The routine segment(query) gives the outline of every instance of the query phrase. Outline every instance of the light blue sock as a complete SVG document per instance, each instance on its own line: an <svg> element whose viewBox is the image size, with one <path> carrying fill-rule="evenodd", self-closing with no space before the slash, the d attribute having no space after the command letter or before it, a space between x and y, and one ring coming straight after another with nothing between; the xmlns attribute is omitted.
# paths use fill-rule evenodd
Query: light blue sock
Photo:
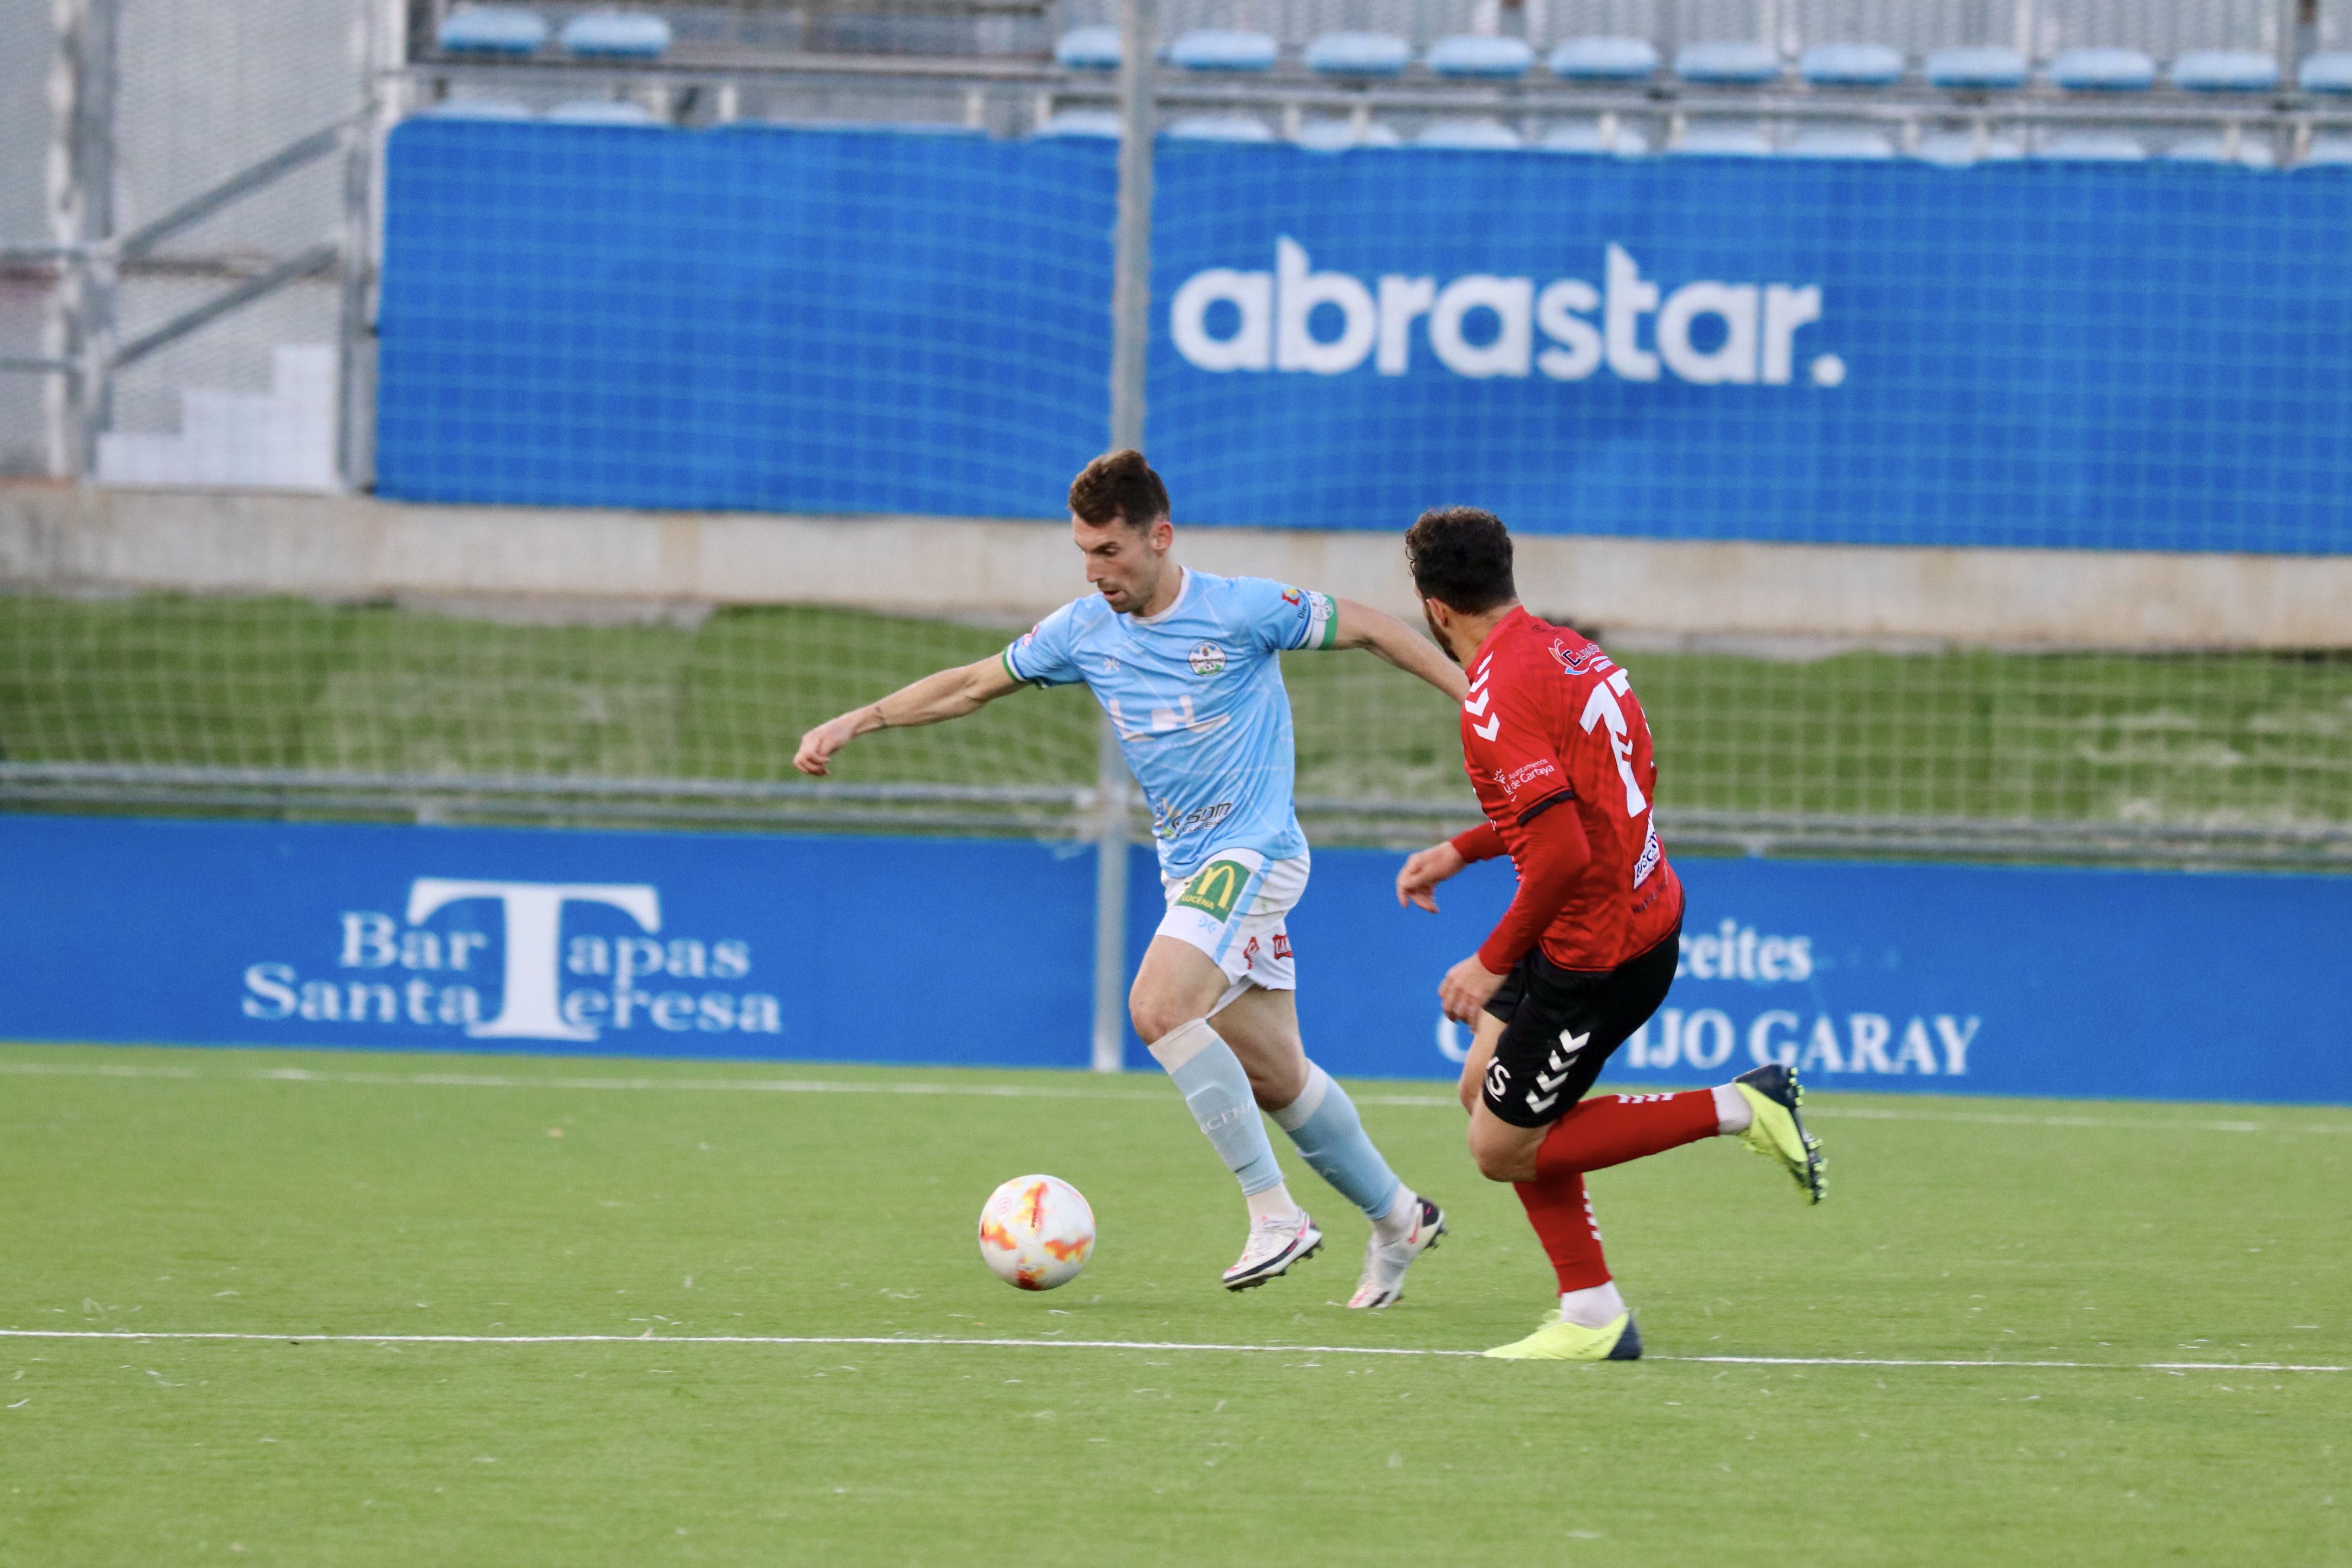
<svg viewBox="0 0 2352 1568"><path fill-rule="evenodd" d="M1278 1186L1284 1182L1244 1068L1231 1048L1204 1019L1195 1019L1171 1031L1149 1047L1180 1089L1199 1127L1236 1177L1245 1198Z"/></svg>
<svg viewBox="0 0 2352 1568"><path fill-rule="evenodd" d="M1386 1218L1395 1203L1402 1184L1364 1131L1359 1114L1347 1094L1322 1068L1310 1063L1307 1087L1297 1101L1273 1113L1276 1121L1289 1134L1307 1164L1374 1221Z"/></svg>

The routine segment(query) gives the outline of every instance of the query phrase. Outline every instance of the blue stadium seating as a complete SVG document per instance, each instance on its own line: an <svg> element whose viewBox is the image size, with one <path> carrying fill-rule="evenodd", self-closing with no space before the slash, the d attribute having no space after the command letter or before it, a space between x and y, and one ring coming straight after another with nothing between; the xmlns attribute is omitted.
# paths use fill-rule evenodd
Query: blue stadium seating
<svg viewBox="0 0 2352 1568"><path fill-rule="evenodd" d="M2050 161L2073 162L2137 162L2147 158L2147 149L2137 138L2122 132L2088 130L2072 130L2053 135L2033 153L2036 158Z"/></svg>
<svg viewBox="0 0 2352 1568"><path fill-rule="evenodd" d="M1449 78L1514 79L1525 76L1534 64L1534 50L1520 38L1496 35L1458 35L1439 40L1428 49L1425 61L1433 73Z"/></svg>
<svg viewBox="0 0 2352 1568"><path fill-rule="evenodd" d="M2352 93L2352 52L2331 52L2314 55L2305 61L2298 74L2298 82L2304 90L2315 93Z"/></svg>
<svg viewBox="0 0 2352 1568"><path fill-rule="evenodd" d="M1118 112L1105 109L1065 109L1053 113L1034 133L1040 137L1099 137L1116 140L1121 135L1121 121Z"/></svg>
<svg viewBox="0 0 2352 1568"><path fill-rule="evenodd" d="M1121 62L1121 35L1118 27L1111 26L1088 26L1072 28L1063 34L1055 46L1055 59L1065 68L1077 70L1109 70L1118 68Z"/></svg>
<svg viewBox="0 0 2352 1568"><path fill-rule="evenodd" d="M1661 60L1656 47L1644 38L1617 37L1584 37L1565 41L1551 52L1548 64L1553 75L1563 79L1587 81L1642 81L1654 76Z"/></svg>
<svg viewBox="0 0 2352 1568"><path fill-rule="evenodd" d="M2142 51L2129 48L2097 47L2065 50L2053 58L2047 70L2052 84L2068 90L2121 92L2146 90L2154 85L2157 74L2154 61Z"/></svg>
<svg viewBox="0 0 2352 1568"><path fill-rule="evenodd" d="M1452 150L1516 150L1525 145L1518 134L1496 120L1483 118L1464 118L1435 121L1423 127L1412 140L1416 147Z"/></svg>
<svg viewBox="0 0 2352 1568"><path fill-rule="evenodd" d="M439 48L454 53L528 54L538 50L548 39L549 26L536 12L520 7L499 5L460 5L441 21L435 37Z"/></svg>
<svg viewBox="0 0 2352 1568"><path fill-rule="evenodd" d="M1410 62L1412 50L1404 39L1391 35L1372 32L1335 32L1316 37L1304 51L1304 62L1310 70L1321 75L1355 77L1392 77L1401 74Z"/></svg>
<svg viewBox="0 0 2352 1568"><path fill-rule="evenodd" d="M1769 156L1773 150L1770 142L1761 132L1750 127L1700 123L1687 126L1680 145L1667 148L1668 153L1685 155L1756 157Z"/></svg>
<svg viewBox="0 0 2352 1568"><path fill-rule="evenodd" d="M1276 140L1273 132L1264 121L1246 114L1225 112L1181 117L1168 125L1162 134L1170 140L1230 142L1265 142Z"/></svg>
<svg viewBox="0 0 2352 1568"><path fill-rule="evenodd" d="M1782 72L1779 56L1769 47L1759 43L1729 41L1697 42L1679 49L1675 61L1675 74L1685 81L1713 85L1761 85L1776 81Z"/></svg>
<svg viewBox="0 0 2352 1568"><path fill-rule="evenodd" d="M450 98L424 111L433 117L442 119L495 121L525 121L533 118L532 110L522 103L505 100L484 98Z"/></svg>
<svg viewBox="0 0 2352 1568"><path fill-rule="evenodd" d="M1885 134L1874 129L1860 126L1816 126L1799 131L1780 151L1783 156L1824 159L1883 160L1894 157L1894 148Z"/></svg>
<svg viewBox="0 0 2352 1568"><path fill-rule="evenodd" d="M565 23L558 38L562 48L572 56L639 59L656 58L666 53L671 39L670 25L661 17L645 13L612 11L581 13Z"/></svg>
<svg viewBox="0 0 2352 1568"><path fill-rule="evenodd" d="M1968 46L1938 49L1928 55L1924 70L1927 80L1936 87L1955 90L1997 90L2021 88L2031 79L2031 66L2024 55L2015 49L1994 46Z"/></svg>
<svg viewBox="0 0 2352 1568"><path fill-rule="evenodd" d="M2165 150L2161 156L2168 161L2218 163L2234 163L2259 169L2275 168L2276 157L2271 136L2264 131L2242 134L2235 154L2230 151L2226 136L2221 133L2201 133L2179 140Z"/></svg>
<svg viewBox="0 0 2352 1568"><path fill-rule="evenodd" d="M2023 157L2023 150L2013 141L1999 135L1988 135L1979 148L1975 132L1969 131L1941 131L1921 135L1912 155L1922 161L1948 167L1963 167L1980 163L2015 160Z"/></svg>
<svg viewBox="0 0 2352 1568"><path fill-rule="evenodd" d="M1799 75L1811 86L1884 87L1899 83L1905 72L1905 59L1900 50L1878 44L1830 42L1806 48L1799 60Z"/></svg>
<svg viewBox="0 0 2352 1568"><path fill-rule="evenodd" d="M1536 144L1542 151L1633 157L1645 155L1650 149L1646 139L1640 132L1628 125L1618 125L1613 143L1604 138L1602 128L1597 121L1580 121L1553 127Z"/></svg>
<svg viewBox="0 0 2352 1568"><path fill-rule="evenodd" d="M1185 70L1263 72L1271 68L1278 57L1278 45L1269 34L1239 29L1201 28L1185 33L1170 47L1168 57L1171 63Z"/></svg>
<svg viewBox="0 0 2352 1568"><path fill-rule="evenodd" d="M1402 139L1392 128L1383 122L1370 121L1360 129L1349 119L1326 117L1304 120L1291 138L1295 144L1309 151L1338 152L1360 147L1391 148L1402 145Z"/></svg>
<svg viewBox="0 0 2352 1568"><path fill-rule="evenodd" d="M2168 75L2173 87L2198 91L2263 91L2276 87L2279 68L2275 58L2258 51L2232 49L2197 50L2180 56L2172 62Z"/></svg>
<svg viewBox="0 0 2352 1568"><path fill-rule="evenodd" d="M576 124L648 126L661 123L643 104L615 100L575 100L560 103L546 111L544 118L550 121Z"/></svg>

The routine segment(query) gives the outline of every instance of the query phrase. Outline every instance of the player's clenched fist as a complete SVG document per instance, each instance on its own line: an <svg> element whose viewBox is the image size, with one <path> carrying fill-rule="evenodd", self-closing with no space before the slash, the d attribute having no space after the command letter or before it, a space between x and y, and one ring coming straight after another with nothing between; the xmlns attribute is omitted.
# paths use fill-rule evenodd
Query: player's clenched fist
<svg viewBox="0 0 2352 1568"><path fill-rule="evenodd" d="M1457 874L1467 862L1450 841L1417 852L1409 858L1398 875L1396 888L1400 907L1418 907L1429 912L1439 912L1433 890L1437 884Z"/></svg>
<svg viewBox="0 0 2352 1568"><path fill-rule="evenodd" d="M861 723L872 712L872 709L863 709L837 717L810 730L802 737L793 762L794 768L812 776L826 776L831 756L869 726Z"/></svg>

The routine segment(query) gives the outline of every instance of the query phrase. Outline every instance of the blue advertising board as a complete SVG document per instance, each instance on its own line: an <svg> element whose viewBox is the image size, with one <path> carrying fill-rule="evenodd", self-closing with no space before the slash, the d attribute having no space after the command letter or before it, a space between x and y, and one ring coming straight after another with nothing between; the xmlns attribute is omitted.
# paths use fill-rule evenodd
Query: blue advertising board
<svg viewBox="0 0 2352 1568"><path fill-rule="evenodd" d="M1409 148L1320 154L1292 146L1167 142L1157 154L1149 444L1185 522L1397 530L1427 504L1482 503L1527 531L1860 543L2340 552L2352 546L2352 169L2018 161L1953 170L1905 161L1611 158ZM424 120L397 127L389 151L378 462L383 493L426 500L1055 517L1070 474L1106 442L1115 147L1104 142L745 127L708 131Z"/></svg>
<svg viewBox="0 0 2352 1568"><path fill-rule="evenodd" d="M0 934L16 978L0 992L0 1038L1077 1068L1088 1059L1093 871L1089 850L1037 843L168 821L0 816ZM1765 1059L1793 1060L1816 1087L2021 1095L2352 1103L2352 971L2336 952L2352 922L2352 879L1689 859L1682 970L1664 1008L1612 1063L1607 1082L1717 1082ZM1294 929L1303 1026L1314 1058L1341 1075L1453 1078L1465 1038L1435 1011L1436 979L1478 942L1510 896L1507 866L1475 867L1442 889L1439 917L1397 908L1392 852L1323 850ZM1130 940L1139 954L1160 911L1151 860L1135 850Z"/></svg>

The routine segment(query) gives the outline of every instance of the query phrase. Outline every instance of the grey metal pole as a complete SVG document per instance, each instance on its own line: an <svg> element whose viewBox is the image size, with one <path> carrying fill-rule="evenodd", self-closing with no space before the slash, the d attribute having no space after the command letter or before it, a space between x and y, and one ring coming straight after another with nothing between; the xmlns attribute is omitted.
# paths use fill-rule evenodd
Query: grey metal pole
<svg viewBox="0 0 2352 1568"><path fill-rule="evenodd" d="M1155 121L1152 82L1157 28L1156 0L1123 0L1118 200L1114 247L1109 436L1112 448L1143 448L1150 303L1150 219ZM1121 1071L1128 1019L1125 1004L1129 777L1111 720L1105 714L1098 732L1096 839L1097 864L1091 1066L1098 1072Z"/></svg>
<svg viewBox="0 0 2352 1568"><path fill-rule="evenodd" d="M1097 862L1091 1065L1094 1071L1114 1073L1123 1070L1127 1026L1125 963L1127 935L1129 776L1111 722L1105 714L1098 734L1096 842Z"/></svg>
<svg viewBox="0 0 2352 1568"><path fill-rule="evenodd" d="M53 100L58 107L57 146L50 184L51 231L59 247L72 249L58 289L54 338L58 356L73 363L54 421L52 456L67 478L93 477L98 437L110 421L116 268L109 242L114 237L113 160L119 0L55 0L53 10L58 52L53 68Z"/></svg>
<svg viewBox="0 0 2352 1568"><path fill-rule="evenodd" d="M2279 0L2276 47L2280 94L2295 92L2303 55L2303 29L2307 17L2315 23L2316 0ZM2275 166L2284 170L2292 164L2297 153L2294 125L2290 120L2281 116L2274 136Z"/></svg>
<svg viewBox="0 0 2352 1568"><path fill-rule="evenodd" d="M1142 448L1150 302L1150 229L1153 179L1153 71L1156 43L1156 0L1123 0L1120 98L1121 129L1114 255L1113 328L1110 402L1110 442L1113 448Z"/></svg>

